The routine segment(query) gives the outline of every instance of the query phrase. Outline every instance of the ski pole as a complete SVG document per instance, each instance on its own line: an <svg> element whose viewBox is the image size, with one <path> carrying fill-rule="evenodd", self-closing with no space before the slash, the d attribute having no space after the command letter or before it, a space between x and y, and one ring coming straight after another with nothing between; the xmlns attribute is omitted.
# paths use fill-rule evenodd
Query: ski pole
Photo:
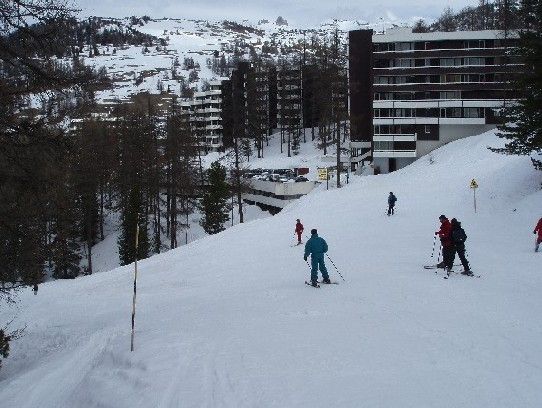
<svg viewBox="0 0 542 408"><path fill-rule="evenodd" d="M433 258L434 254L435 247L436 245L436 241L437 235L434 235L433 247L432 248L431 258Z"/></svg>
<svg viewBox="0 0 542 408"><path fill-rule="evenodd" d="M343 280L344 281L345 281L344 277L342 275L339 271L334 263L327 253L326 254L326 255L329 260L332 264L337 272L341 277Z"/></svg>
<svg viewBox="0 0 542 408"><path fill-rule="evenodd" d="M437 264L439 263L440 259L441 252L442 250L442 244L439 249L438 257L437 260Z"/></svg>

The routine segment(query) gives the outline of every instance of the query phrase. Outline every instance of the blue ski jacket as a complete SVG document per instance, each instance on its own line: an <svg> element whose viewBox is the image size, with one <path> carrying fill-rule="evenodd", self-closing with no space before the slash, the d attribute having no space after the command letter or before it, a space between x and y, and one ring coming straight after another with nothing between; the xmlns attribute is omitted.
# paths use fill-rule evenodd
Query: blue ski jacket
<svg viewBox="0 0 542 408"><path fill-rule="evenodd" d="M313 234L310 239L306 242L305 249L305 257L308 257L309 254L314 254L314 255L326 253L328 250L328 246L325 240L317 235L318 234Z"/></svg>

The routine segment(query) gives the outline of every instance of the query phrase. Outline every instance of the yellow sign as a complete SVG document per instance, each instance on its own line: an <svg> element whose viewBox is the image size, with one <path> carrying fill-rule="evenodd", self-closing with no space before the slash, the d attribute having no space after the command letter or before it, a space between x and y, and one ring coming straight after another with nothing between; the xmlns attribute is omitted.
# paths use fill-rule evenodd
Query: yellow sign
<svg viewBox="0 0 542 408"><path fill-rule="evenodd" d="M318 179L322 181L326 181L328 178L328 173L327 168L318 168Z"/></svg>
<svg viewBox="0 0 542 408"><path fill-rule="evenodd" d="M470 188L474 189L478 188L478 185L475 179L472 179L471 183L470 184Z"/></svg>

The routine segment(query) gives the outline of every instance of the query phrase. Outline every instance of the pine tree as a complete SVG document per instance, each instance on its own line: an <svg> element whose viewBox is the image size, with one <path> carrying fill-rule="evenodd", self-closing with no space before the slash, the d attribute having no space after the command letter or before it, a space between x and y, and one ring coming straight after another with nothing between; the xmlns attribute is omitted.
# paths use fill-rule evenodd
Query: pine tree
<svg viewBox="0 0 542 408"><path fill-rule="evenodd" d="M515 80L515 88L521 90L521 96L517 102L506 108L504 112L506 123L499 127L499 136L509 140L503 149L494 149L502 153L527 155L537 152L542 154L542 111L541 107L542 93L542 21L540 17L542 13L542 0L524 0L521 5L521 13L525 23L525 29L520 33L519 46L516 51L516 55L522 59L525 65L525 72ZM532 161L536 168L542 170L542 161L533 157Z"/></svg>
<svg viewBox="0 0 542 408"><path fill-rule="evenodd" d="M148 236L147 225L142 214L144 213L142 198L139 189L136 187L130 190L127 206L123 212L121 226L121 234L118 241L119 249L119 256L121 265L126 265L134 262L137 256L138 260L148 257L150 245ZM137 255L135 247L137 232L139 232L138 239L138 246Z"/></svg>
<svg viewBox="0 0 542 408"><path fill-rule="evenodd" d="M153 140L153 122L148 120L147 116L140 112L132 113L128 112L124 118L120 118L116 121L117 125L116 129L120 136L119 151L119 169L117 173L117 188L119 197L118 208L121 213L121 235L118 241L120 258L123 265L133 262L135 258L135 240L136 226L139 222L140 232L138 259L147 258L150 248L148 235L149 211L153 193L152 166L153 149L155 148Z"/></svg>
<svg viewBox="0 0 542 408"><path fill-rule="evenodd" d="M203 214L200 224L208 234L217 234L225 229L224 224L230 219L229 215L228 200L230 196L228 184L226 182L226 170L219 162L213 162L210 168L207 172L209 185L208 191L204 194L200 204L200 208Z"/></svg>

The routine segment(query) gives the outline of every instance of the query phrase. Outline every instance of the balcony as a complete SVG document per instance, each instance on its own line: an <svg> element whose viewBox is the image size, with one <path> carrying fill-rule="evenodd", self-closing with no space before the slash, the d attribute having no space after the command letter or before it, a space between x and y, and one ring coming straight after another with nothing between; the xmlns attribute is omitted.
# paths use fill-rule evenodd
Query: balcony
<svg viewBox="0 0 542 408"><path fill-rule="evenodd" d="M378 134L373 136L373 158L417 158L417 152L416 147L417 133L412 134Z"/></svg>
<svg viewBox="0 0 542 408"><path fill-rule="evenodd" d="M382 142L409 141L413 142L417 141L417 135L418 134L415 133L411 134L375 134L373 137L373 141L378 142Z"/></svg>

